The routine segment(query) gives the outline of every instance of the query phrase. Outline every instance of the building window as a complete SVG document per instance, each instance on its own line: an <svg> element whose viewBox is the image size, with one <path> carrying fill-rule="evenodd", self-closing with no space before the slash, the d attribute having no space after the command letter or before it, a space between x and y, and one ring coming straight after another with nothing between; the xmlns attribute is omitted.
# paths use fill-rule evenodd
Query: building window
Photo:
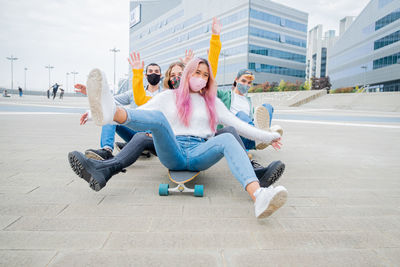
<svg viewBox="0 0 400 267"><path fill-rule="evenodd" d="M373 61L373 69L377 69L389 66L397 63L400 62L400 52L398 53L392 54L392 55L377 59Z"/></svg>
<svg viewBox="0 0 400 267"><path fill-rule="evenodd" d="M289 68L259 63L249 62L248 67L251 70L258 72L268 73L295 77L301 78L305 78L305 71L303 70Z"/></svg>
<svg viewBox="0 0 400 267"><path fill-rule="evenodd" d="M391 23L392 23L400 18L400 9L398 9L380 19L375 22L375 29L376 31L386 26Z"/></svg>
<svg viewBox="0 0 400 267"><path fill-rule="evenodd" d="M248 52L251 53L260 55L273 57L303 63L307 62L306 61L306 56L304 55L294 53L275 49L264 47L253 45L252 46L250 43Z"/></svg>
<svg viewBox="0 0 400 267"><path fill-rule="evenodd" d="M379 39L374 42L374 50L380 49L381 48L399 41L400 39L400 31L398 31Z"/></svg>
<svg viewBox="0 0 400 267"><path fill-rule="evenodd" d="M307 32L307 25L284 18L261 11L253 9L250 9L250 17L255 19L260 20L277 25L290 28L299 31L303 32Z"/></svg>
<svg viewBox="0 0 400 267"><path fill-rule="evenodd" d="M322 48L321 51L321 66L320 77L326 77L326 66L327 52L327 48Z"/></svg>
<svg viewBox="0 0 400 267"><path fill-rule="evenodd" d="M306 48L306 40L301 39L294 37L286 35L282 35L277 33L261 29L253 27L250 27L250 35L258 37L275 41L279 42L283 42L289 44Z"/></svg>

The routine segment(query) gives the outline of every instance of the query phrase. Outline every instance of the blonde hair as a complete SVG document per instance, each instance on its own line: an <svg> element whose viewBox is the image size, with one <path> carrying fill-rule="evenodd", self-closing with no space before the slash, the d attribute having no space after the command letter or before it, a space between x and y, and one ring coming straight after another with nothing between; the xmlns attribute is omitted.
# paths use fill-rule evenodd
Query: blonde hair
<svg viewBox="0 0 400 267"><path fill-rule="evenodd" d="M178 61L176 62L171 63L169 67L166 71L164 77L163 86L164 90L166 88L173 89L175 88L170 88L168 82L170 79L172 68L176 66L180 66L182 68L182 72L184 71L185 65L181 62Z"/></svg>

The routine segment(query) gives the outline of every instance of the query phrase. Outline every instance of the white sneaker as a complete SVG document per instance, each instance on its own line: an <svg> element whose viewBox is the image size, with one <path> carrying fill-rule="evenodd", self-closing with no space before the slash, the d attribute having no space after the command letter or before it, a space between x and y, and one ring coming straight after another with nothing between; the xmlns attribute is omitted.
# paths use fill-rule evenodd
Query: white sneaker
<svg viewBox="0 0 400 267"><path fill-rule="evenodd" d="M106 77L104 73L98 69L93 69L89 74L87 82L87 91L90 108L91 112L94 122L98 125L104 125L113 123L113 120L116 109L114 99L109 89L107 82Z"/></svg>
<svg viewBox="0 0 400 267"><path fill-rule="evenodd" d="M268 217L278 209L284 205L287 199L288 194L286 188L282 186L275 187L271 186L267 188L261 188L257 190L254 194L256 200L254 204L255 208L255 212L256 218L260 218L259 219Z"/></svg>

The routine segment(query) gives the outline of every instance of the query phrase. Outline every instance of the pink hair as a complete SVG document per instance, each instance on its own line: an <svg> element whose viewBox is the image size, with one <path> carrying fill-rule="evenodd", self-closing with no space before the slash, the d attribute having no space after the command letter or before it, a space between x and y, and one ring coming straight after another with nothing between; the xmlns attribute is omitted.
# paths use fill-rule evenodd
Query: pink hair
<svg viewBox="0 0 400 267"><path fill-rule="evenodd" d="M180 120L188 127L190 123L190 120L192 112L192 105L190 95L189 80L198 67L201 63L205 64L208 68L209 76L208 81L206 87L202 89L200 93L204 98L207 107L209 120L209 125L212 131L215 132L216 120L215 100L217 93L216 84L212 72L210 65L207 60L199 58L194 58L187 64L182 75L180 85L175 91L176 93L176 103Z"/></svg>

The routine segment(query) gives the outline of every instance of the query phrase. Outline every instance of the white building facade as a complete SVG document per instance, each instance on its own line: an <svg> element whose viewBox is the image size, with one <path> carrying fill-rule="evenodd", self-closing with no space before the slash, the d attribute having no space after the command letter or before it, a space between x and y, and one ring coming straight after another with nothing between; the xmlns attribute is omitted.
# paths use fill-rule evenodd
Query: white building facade
<svg viewBox="0 0 400 267"><path fill-rule="evenodd" d="M326 31L323 35L323 26L320 24L310 30L308 34L307 54L306 73L306 79L309 80L314 77L316 78L327 77L328 75L328 55L331 49L338 38L335 34L335 30Z"/></svg>
<svg viewBox="0 0 400 267"><path fill-rule="evenodd" d="M186 48L194 50L196 56L207 58L207 52L211 35L211 23L214 16L220 20L223 26L221 34L222 47L216 80L219 86L227 88L231 86L238 71L247 67L255 72L255 85L266 81L278 83L282 80L293 82L305 80L307 30L308 14L268 0L206 0L202 1L192 0L172 0L170 1L131 1L130 51L139 51L146 65L153 62L160 65L163 73L168 69L169 64L184 56Z"/></svg>
<svg viewBox="0 0 400 267"><path fill-rule="evenodd" d="M378 88L378 91L400 91L400 0L371 0L370 2L344 33L340 37L331 50L328 58L329 64L329 74L333 89L338 88L368 85L372 87Z"/></svg>

